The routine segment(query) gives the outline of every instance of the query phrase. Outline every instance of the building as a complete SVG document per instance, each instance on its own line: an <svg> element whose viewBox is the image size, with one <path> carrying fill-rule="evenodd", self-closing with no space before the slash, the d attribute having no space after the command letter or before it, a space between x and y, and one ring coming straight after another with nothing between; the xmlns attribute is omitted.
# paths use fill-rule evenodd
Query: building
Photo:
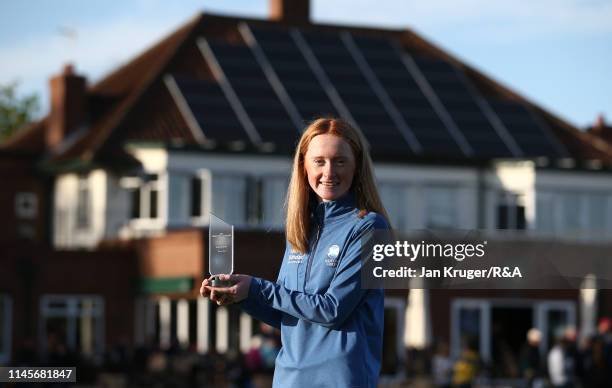
<svg viewBox="0 0 612 388"><path fill-rule="evenodd" d="M573 245L605 241L612 236L612 145L592 133L583 132L410 31L311 24L308 1L272 0L269 20L200 14L149 49L91 86L70 65L50 81L51 110L48 116L16 135L0 148L0 169L5 185L2 195L1 251L0 300L3 327L0 333L0 360L7 361L22 344L33 340L44 354L53 336L92 358L114 343L140 344L150 339L167 346L174 340L205 350L246 349L257 324L234 308L217 308L198 296L199 283L206 273L208 212L236 225L236 269L273 280L283 248L283 201L290 170L293 147L307 121L319 115L340 115L355 124L369 141L382 196L393 224L400 232L415 229L482 229L494 237ZM493 362L497 338L507 338L515 354L529 327L538 326L547 334L542 350L548 346L551 333L560 325L579 325L584 301L579 290L548 291L468 290L462 292L428 291L387 293L385 374L402 372L405 346L424 347L433 338L446 340L457 353L466 334L477 339L482 357ZM612 301L601 291L598 311L591 302L589 316L612 314Z"/></svg>

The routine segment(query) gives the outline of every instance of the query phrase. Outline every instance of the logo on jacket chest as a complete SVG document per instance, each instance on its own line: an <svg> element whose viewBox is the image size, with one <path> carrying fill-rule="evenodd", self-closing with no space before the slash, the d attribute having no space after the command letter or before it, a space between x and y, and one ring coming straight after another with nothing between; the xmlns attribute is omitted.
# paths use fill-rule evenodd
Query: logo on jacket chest
<svg viewBox="0 0 612 388"><path fill-rule="evenodd" d="M325 260L326 265L331 266L329 267L334 267L337 265L339 253L340 253L340 248L338 245L334 244L329 247L327 253Z"/></svg>
<svg viewBox="0 0 612 388"><path fill-rule="evenodd" d="M288 263L291 264L300 264L303 262L306 255L292 250L291 251L288 257Z"/></svg>

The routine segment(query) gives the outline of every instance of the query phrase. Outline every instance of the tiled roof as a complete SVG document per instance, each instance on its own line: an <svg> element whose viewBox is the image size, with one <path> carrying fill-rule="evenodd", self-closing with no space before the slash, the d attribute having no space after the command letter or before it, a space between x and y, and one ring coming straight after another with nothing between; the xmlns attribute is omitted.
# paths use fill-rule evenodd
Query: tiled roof
<svg viewBox="0 0 612 388"><path fill-rule="evenodd" d="M241 116L229 100L233 97L240 99L250 92L248 77L260 77L267 87L279 94L279 90L267 82L270 76L241 74L238 67L235 74L230 74L236 58L223 62L223 50L233 50L241 56L237 62L253 61L261 63L260 53L250 50L244 41L244 28L260 29L263 43L266 29L275 29L285 35L295 37L297 31L313 49L314 57L325 58L326 43L331 37L354 47L372 56L362 58L361 71L370 64L372 69L379 65L382 70L392 65L377 57L386 55L373 39L391 39L390 48L395 44L420 67L423 80L433 87L443 89L467 82L467 90L475 96L476 102L502 117L502 110L522 111L523 116L529 115L546 134L551 140L555 155L580 159L600 159L612 162L612 148L610 144L588 133L583 132L427 41L410 30L391 30L329 25L301 26L299 30L278 22L202 14L198 14L166 38L90 87L88 91L90 106L88 129L59 148L50 158L50 162L63 162L74 159L89 160L101 158L103 153L120 154L126 141L152 141L199 146L218 144L214 137L229 135L232 130L247 143L255 141L255 147L245 148L265 150L268 139L254 136L247 130L259 127L267 121L253 117L267 110L263 96L241 102L246 114ZM1 148L43 153L46 118L23 130ZM489 132L498 136L497 141L509 154L500 156L532 156L509 121L500 126L489 124ZM470 126L460 122L463 110L455 112L449 108L447 113L451 119L443 123L459 144L464 140L463 156L469 159L474 146L483 138L477 133L471 134L460 128L453 134L453 127ZM223 100L223 105L212 114L203 115L196 108L201 92L211 101ZM414 131L415 143L405 147L407 158L418 157L418 148L426 143L428 133ZM210 54L232 78L234 88L229 90L223 86ZM378 97L388 93L386 108L402 98L401 94L393 95L380 79L381 92L375 90ZM324 66L333 67L333 61L341 61L346 68L337 77L339 83L343 74L353 71L336 52ZM410 117L402 117L403 111L389 113L391 124L408 124ZM373 133L361 128L367 136L383 136L383 129L377 127ZM295 124L300 112L289 110L288 120ZM442 106L452 107L456 102L441 95ZM211 117L225 111L236 121L235 126L222 116ZM403 135L409 140L413 126L411 121ZM198 85L194 94L189 95L189 85ZM271 67L284 65L285 58L281 58ZM202 52L204 44L210 50L208 58ZM269 45L272 55L275 42L273 38ZM522 136L529 141L533 136L528 132ZM254 92L265 93L264 89L258 86ZM296 103L298 111L307 105ZM276 132L269 132L274 144ZM291 84L282 85L290 93ZM214 96L209 93L220 87ZM366 81L376 86L366 75ZM292 69L287 61L288 71Z"/></svg>
<svg viewBox="0 0 612 388"><path fill-rule="evenodd" d="M45 145L44 138L46 126L46 118L33 122L19 131L0 145L0 150L6 149L15 152L38 154L45 152Z"/></svg>
<svg viewBox="0 0 612 388"><path fill-rule="evenodd" d="M96 122L92 124L88 133L71 147L59 155L55 156L54 160L70 159L76 157L92 158L120 126L124 120L136 112L135 108L147 91L153 85L178 49L197 26L201 23L203 15L198 15L176 31L125 65L113 72L90 88L90 94L115 98L116 100L111 109ZM113 148L112 145L106 144L107 148Z"/></svg>

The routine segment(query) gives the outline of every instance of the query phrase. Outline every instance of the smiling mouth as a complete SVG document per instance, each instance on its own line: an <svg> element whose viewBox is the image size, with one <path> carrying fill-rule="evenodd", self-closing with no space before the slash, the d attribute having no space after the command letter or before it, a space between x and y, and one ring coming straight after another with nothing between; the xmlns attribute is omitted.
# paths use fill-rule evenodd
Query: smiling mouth
<svg viewBox="0 0 612 388"><path fill-rule="evenodd" d="M320 184L320 185L324 187L329 188L335 187L339 185L339 182L333 181L329 182L325 182L321 181Z"/></svg>

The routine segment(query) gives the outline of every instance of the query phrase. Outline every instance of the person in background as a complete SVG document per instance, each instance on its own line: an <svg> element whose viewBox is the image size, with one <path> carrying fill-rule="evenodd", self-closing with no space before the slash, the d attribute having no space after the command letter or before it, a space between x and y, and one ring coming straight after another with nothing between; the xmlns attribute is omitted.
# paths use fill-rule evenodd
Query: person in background
<svg viewBox="0 0 612 388"><path fill-rule="evenodd" d="M612 369L612 320L608 317L604 317L599 320L598 326L598 332L597 336L601 339L603 346L603 355L607 368Z"/></svg>
<svg viewBox="0 0 612 388"><path fill-rule="evenodd" d="M574 365L572 357L568 354L568 344L566 340L564 330L558 330L555 335L555 344L548 353L547 360L548 373L550 382L554 388L574 388Z"/></svg>
<svg viewBox="0 0 612 388"><path fill-rule="evenodd" d="M599 336L594 336L588 340L583 352L582 362L584 370L583 385L584 388L600 388L609 387L612 383L612 369L607 366L604 349L605 348L603 339Z"/></svg>
<svg viewBox="0 0 612 388"><path fill-rule="evenodd" d="M480 369L480 358L477 350L477 344L475 339L468 339L459 359L454 364L453 369L452 388L471 388L474 381Z"/></svg>
<svg viewBox="0 0 612 388"><path fill-rule="evenodd" d="M519 361L521 376L528 381L528 387L533 388L538 388L543 386L544 371L542 359L540 355L541 332L535 328L531 328L526 334L527 342L521 350Z"/></svg>
<svg viewBox="0 0 612 388"><path fill-rule="evenodd" d="M450 388L453 369L453 363L449 355L449 348L447 343L441 340L436 347L436 352L433 357L432 362L432 372L434 385L438 388Z"/></svg>

